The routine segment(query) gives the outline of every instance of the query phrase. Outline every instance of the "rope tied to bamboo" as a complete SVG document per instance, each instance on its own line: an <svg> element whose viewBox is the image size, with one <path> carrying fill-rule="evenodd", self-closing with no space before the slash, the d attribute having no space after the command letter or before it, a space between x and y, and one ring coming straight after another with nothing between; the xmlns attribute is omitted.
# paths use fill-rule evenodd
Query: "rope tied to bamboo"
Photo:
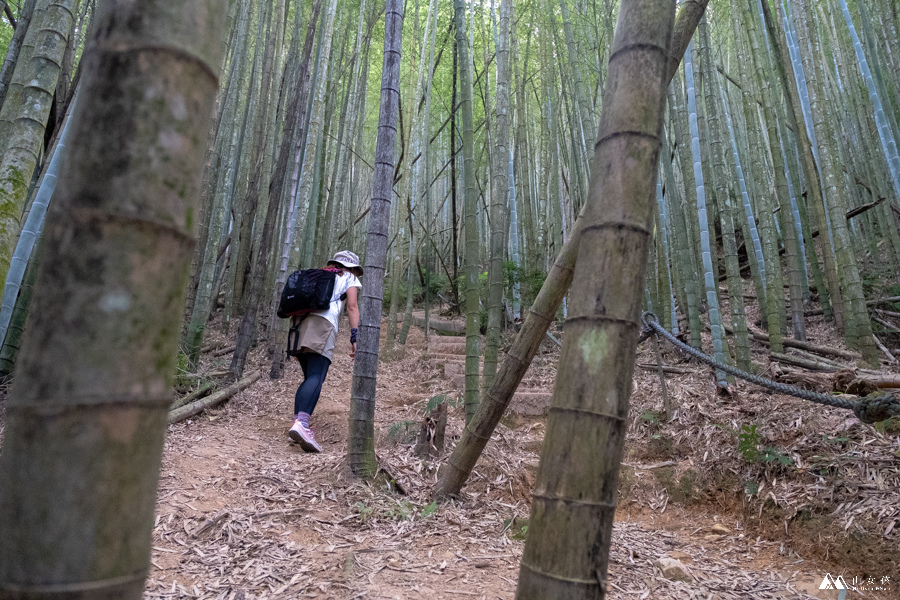
<svg viewBox="0 0 900 600"><path fill-rule="evenodd" d="M870 424L885 420L893 416L900 416L900 399L894 393L881 391L854 399L816 392L777 382L744 371L733 366L722 363L679 340L659 324L657 316L649 311L643 313L641 319L643 329L641 337L657 334L665 339L677 348L710 366L780 394L790 395L823 405L852 410L860 421Z"/></svg>

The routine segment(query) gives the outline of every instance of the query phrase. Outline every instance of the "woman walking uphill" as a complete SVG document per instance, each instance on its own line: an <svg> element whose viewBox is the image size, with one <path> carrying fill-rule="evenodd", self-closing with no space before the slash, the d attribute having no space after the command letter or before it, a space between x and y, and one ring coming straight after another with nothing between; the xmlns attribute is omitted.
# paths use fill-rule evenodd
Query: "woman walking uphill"
<svg viewBox="0 0 900 600"><path fill-rule="evenodd" d="M339 319L345 297L350 328L351 358L355 358L358 323L359 325L358 291L362 287L359 277L364 274L356 254L345 250L335 254L325 267L338 270L329 309L308 313L299 325L299 345L302 351L297 357L305 378L295 394L294 421L288 435L307 452L322 452L321 448L309 426L309 419L318 401L333 355Z"/></svg>

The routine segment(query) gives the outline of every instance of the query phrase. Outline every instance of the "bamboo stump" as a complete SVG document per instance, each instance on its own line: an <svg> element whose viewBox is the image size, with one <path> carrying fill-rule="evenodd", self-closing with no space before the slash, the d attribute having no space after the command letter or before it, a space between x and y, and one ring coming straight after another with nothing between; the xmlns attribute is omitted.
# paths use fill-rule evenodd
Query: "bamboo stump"
<svg viewBox="0 0 900 600"><path fill-rule="evenodd" d="M424 417L420 430L417 443L414 449L415 454L421 458L437 457L443 452L445 443L445 433L447 418L447 404L443 402L438 405Z"/></svg>

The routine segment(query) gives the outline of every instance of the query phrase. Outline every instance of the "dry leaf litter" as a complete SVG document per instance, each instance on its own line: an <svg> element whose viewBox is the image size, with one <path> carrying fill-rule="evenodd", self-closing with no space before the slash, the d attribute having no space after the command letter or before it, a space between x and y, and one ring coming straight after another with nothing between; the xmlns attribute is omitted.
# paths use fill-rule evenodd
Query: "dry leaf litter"
<svg viewBox="0 0 900 600"><path fill-rule="evenodd" d="M433 336L426 352L423 330L413 327L406 348L385 352L379 366L376 415L377 455L388 476L369 486L352 478L345 462L351 368L345 322L321 399L311 422L325 453L308 455L287 439L294 392L302 377L298 365L290 363L282 380L262 379L224 405L169 428L153 540L152 568L144 597L237 600L273 598L391 598L432 597L513 598L529 513L529 501L545 428L536 404L549 402L559 349L547 339L522 383L523 401L514 400L458 501L438 506L429 500L439 465L461 434L464 412L455 404L461 388L459 338ZM817 589L825 573L887 577L813 547L840 547L843 539L883 540L877 552L896 551L898 538L892 527L900 512L897 468L898 438L858 423L851 414L736 384L731 398L716 397L709 370L685 361L667 347L663 361L688 369L688 374L666 376L675 419L660 422L659 380L654 372L637 370L610 564L609 599L837 598L836 592ZM448 448L437 462L422 461L413 454L413 445L427 400L441 393L452 401L447 429ZM792 464L749 462L738 452L738 435L744 426L756 425L759 448L777 448ZM269 357L261 347L252 353L247 368L268 371ZM212 374L227 367L229 356L205 357L202 369ZM810 338L837 345L826 326L811 327ZM833 524L812 532L794 526L804 519ZM650 343L639 348L639 362L655 363ZM880 556L875 565L898 567L890 556ZM392 490L387 480L394 479L405 494ZM892 595L874 592L865 597L888 598ZM212 346L225 347L226 340L214 339ZM758 364L767 364L763 354L754 355Z"/></svg>

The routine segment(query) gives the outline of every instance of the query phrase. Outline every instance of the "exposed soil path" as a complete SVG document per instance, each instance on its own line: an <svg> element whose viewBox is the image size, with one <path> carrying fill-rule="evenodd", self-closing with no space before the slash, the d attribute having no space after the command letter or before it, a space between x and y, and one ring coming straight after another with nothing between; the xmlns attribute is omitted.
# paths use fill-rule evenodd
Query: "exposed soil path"
<svg viewBox="0 0 900 600"><path fill-rule="evenodd" d="M400 496L383 484L368 486L348 475L344 462L352 364L347 355L346 326L311 424L325 451L319 455L306 454L287 437L294 392L302 376L296 363L290 364L282 381L264 378L220 408L169 428L161 476L152 565L145 598L202 598L228 600L274 598L513 598L529 510L530 494L544 430L541 414L549 403L558 352L550 341L535 362L513 404L514 413L499 426L460 501L436 507L429 498L437 467L413 457L412 445L427 399L442 392L452 397L461 384L459 341L434 336L426 359L422 330L413 327L404 357L387 357L379 366L376 446L380 461L407 492ZM706 507L682 508L659 496L662 486L641 487L640 483L662 469L647 453L629 452L629 490L621 501L613 538L609 598L617 599L754 599L837 598L837 593L817 590L830 565L797 557L781 541L757 536L731 511L718 516ZM447 434L449 445L459 438L463 417L461 408L451 408ZM248 368L268 369L261 350L255 351ZM229 357L205 360L204 368L219 370Z"/></svg>

